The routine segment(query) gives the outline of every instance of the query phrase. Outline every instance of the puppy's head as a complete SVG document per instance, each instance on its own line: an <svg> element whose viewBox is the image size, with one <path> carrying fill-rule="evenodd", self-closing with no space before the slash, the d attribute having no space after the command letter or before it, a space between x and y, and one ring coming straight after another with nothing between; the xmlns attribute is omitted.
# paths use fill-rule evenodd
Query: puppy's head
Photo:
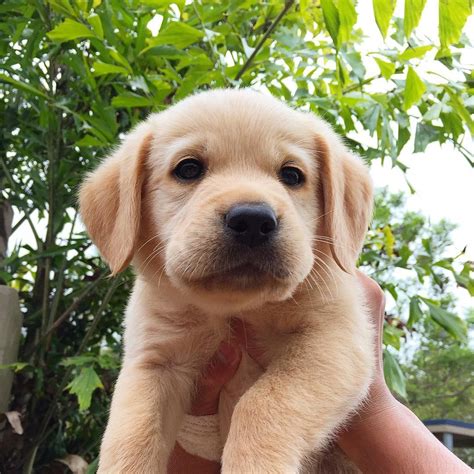
<svg viewBox="0 0 474 474"><path fill-rule="evenodd" d="M372 188L365 168L359 160L350 155L326 123L307 113L294 111L275 99L249 90L218 90L193 96L162 113L152 116L127 136L118 150L84 181L80 195L81 214L91 236L114 273L122 271L133 258L137 271L150 282L158 284L164 278L199 306L233 312L268 302L287 299L310 273L314 265L322 260L334 262L345 271L352 272L361 247L371 212Z"/></svg>

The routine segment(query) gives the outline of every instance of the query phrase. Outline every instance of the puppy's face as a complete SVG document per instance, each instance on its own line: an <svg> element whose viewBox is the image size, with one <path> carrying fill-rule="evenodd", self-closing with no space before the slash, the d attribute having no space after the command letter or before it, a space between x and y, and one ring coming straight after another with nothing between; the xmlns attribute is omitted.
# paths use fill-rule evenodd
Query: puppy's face
<svg viewBox="0 0 474 474"><path fill-rule="evenodd" d="M316 261L328 255L349 272L354 265L364 234L370 212L371 189L363 166L348 154L327 125L310 115L292 110L276 100L248 90L228 91L221 90L202 94L189 98L163 113L153 116L128 136L121 148L88 179L81 192L81 212L91 235L113 270L120 271L133 256L136 268L150 280L168 278L174 286L193 298L194 303L207 309L218 307L225 311L234 311L288 298L311 271Z"/></svg>

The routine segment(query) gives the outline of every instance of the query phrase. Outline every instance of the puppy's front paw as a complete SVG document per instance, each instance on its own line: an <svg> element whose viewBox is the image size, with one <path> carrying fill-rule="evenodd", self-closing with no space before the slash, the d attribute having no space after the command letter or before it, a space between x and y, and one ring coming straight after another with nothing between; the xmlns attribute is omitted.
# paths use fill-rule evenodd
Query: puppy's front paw
<svg viewBox="0 0 474 474"><path fill-rule="evenodd" d="M300 470L295 466L292 467L278 462L269 462L260 458L249 459L242 458L238 455L238 459L228 460L223 460L221 472L224 474L263 474L261 473L270 474L297 474Z"/></svg>
<svg viewBox="0 0 474 474"><path fill-rule="evenodd" d="M237 444L228 440L225 446L222 461L222 474L295 474L299 472L298 461L293 462L288 459L288 450L283 447L279 450L276 445L269 447L270 446L259 447L257 443L252 443L248 438L242 437Z"/></svg>

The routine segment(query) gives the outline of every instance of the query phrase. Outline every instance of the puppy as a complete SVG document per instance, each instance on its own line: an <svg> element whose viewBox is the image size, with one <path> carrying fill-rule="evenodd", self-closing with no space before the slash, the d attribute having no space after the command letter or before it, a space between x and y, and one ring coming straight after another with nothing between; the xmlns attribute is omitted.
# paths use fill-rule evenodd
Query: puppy
<svg viewBox="0 0 474 474"><path fill-rule="evenodd" d="M195 382L222 340L229 337L231 317L252 324L263 352L265 371L235 405L222 457L223 473L296 473L311 454L320 452L366 396L373 369L372 330L354 273L355 263L362 246L372 209L372 186L363 163L349 153L328 124L309 113L295 111L274 98L249 90L217 90L194 95L161 113L152 115L126 136L119 148L86 178L80 192L80 213L91 237L115 275L132 263L138 276L126 311L123 365L115 388L108 425L102 442L99 471L103 473L164 473L184 415L188 411Z"/></svg>

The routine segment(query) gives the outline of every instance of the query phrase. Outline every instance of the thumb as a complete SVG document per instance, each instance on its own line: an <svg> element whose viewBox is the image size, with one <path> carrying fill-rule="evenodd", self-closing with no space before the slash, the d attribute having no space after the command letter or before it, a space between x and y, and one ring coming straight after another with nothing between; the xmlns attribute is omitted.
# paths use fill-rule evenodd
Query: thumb
<svg viewBox="0 0 474 474"><path fill-rule="evenodd" d="M239 366L242 354L238 345L223 341L220 345L216 353L210 361L198 383L196 393L191 408L190 414L197 416L208 415L217 413L220 392L225 384L232 379Z"/></svg>

